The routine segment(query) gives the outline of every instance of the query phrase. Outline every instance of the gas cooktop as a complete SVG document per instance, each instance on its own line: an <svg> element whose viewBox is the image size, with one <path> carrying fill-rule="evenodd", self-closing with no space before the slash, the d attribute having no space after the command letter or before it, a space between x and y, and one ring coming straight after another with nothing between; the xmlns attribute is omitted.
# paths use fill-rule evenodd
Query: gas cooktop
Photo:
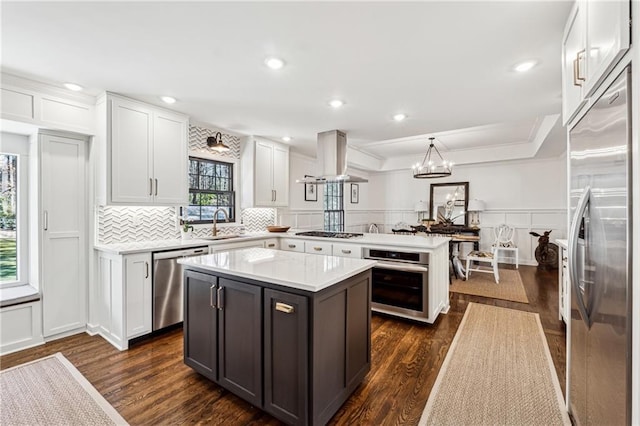
<svg viewBox="0 0 640 426"><path fill-rule="evenodd" d="M295 235L306 236L316 237L337 238L351 238L358 237L364 235L361 233L353 233L337 232L315 231L308 231L304 232L299 232Z"/></svg>

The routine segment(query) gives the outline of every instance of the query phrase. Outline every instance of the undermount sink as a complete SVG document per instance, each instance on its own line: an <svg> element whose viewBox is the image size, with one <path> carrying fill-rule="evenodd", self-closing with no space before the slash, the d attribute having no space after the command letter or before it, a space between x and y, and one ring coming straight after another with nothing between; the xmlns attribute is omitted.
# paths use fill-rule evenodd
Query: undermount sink
<svg viewBox="0 0 640 426"><path fill-rule="evenodd" d="M224 240L238 238L243 238L244 236L237 234L229 234L227 235L222 235L203 237L199 237L199 239L206 240L216 241L217 240Z"/></svg>

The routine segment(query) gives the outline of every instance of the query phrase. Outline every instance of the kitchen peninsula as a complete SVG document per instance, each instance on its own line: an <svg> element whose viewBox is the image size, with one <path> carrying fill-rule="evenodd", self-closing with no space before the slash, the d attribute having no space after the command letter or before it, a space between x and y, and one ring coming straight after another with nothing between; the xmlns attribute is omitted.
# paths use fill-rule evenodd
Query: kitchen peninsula
<svg viewBox="0 0 640 426"><path fill-rule="evenodd" d="M370 369L371 359L370 325L371 315L371 270L376 261L257 248L246 248L178 260L184 266L184 362L196 371L254 405L290 424L325 424L335 413L361 382Z"/></svg>

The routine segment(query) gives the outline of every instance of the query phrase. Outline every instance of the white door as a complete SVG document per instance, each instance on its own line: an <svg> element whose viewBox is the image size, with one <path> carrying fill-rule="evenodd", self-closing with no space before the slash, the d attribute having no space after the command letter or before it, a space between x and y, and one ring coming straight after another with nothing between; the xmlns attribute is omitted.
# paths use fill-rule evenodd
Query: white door
<svg viewBox="0 0 640 426"><path fill-rule="evenodd" d="M42 211L42 263L41 284L43 307L44 336L47 337L86 326L87 285L86 206L86 141L43 134L40 136L41 150L41 189Z"/></svg>
<svg viewBox="0 0 640 426"><path fill-rule="evenodd" d="M137 103L113 97L111 105L111 198L113 202L150 204L153 199L153 186L152 165L151 161L153 133L152 125L153 121L152 111Z"/></svg>
<svg viewBox="0 0 640 426"><path fill-rule="evenodd" d="M144 253L125 256L125 284L126 290L125 294L126 306L126 340L152 332L152 294L151 271L151 253Z"/></svg>
<svg viewBox="0 0 640 426"><path fill-rule="evenodd" d="M254 195L255 201L255 206L272 206L274 202L273 181L273 144L261 141L256 141L255 148L255 160L254 173L255 191Z"/></svg>
<svg viewBox="0 0 640 426"><path fill-rule="evenodd" d="M184 117L164 112L154 114L153 133L154 137L153 152L153 195L155 204L170 205L181 205L188 204L187 184L187 121Z"/></svg>
<svg viewBox="0 0 640 426"><path fill-rule="evenodd" d="M278 145L274 145L273 152L273 172L274 206L288 206L289 190L289 151L287 147Z"/></svg>

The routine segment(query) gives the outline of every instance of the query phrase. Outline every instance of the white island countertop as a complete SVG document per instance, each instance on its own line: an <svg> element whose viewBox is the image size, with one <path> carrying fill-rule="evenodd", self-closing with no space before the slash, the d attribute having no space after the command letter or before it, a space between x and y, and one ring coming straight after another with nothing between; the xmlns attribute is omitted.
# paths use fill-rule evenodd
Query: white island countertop
<svg viewBox="0 0 640 426"><path fill-rule="evenodd" d="M207 255L179 259L178 262L186 267L194 267L210 271L225 273L231 275L313 292L319 291L369 269L375 265L376 261L370 260L330 256L258 248L249 248L229 251L223 251Z"/></svg>

